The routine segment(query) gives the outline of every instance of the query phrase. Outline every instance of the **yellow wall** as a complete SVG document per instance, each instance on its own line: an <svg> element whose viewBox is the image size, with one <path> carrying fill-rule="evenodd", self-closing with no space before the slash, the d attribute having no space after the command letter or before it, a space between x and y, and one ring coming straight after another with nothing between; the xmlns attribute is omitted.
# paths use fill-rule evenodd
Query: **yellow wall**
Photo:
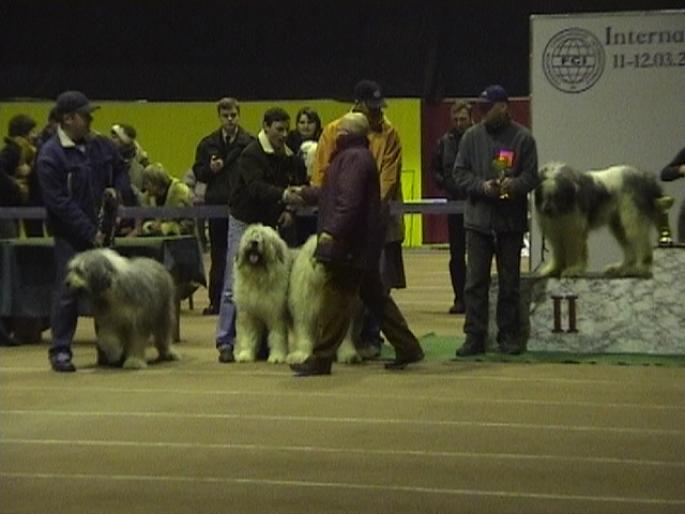
<svg viewBox="0 0 685 514"><path fill-rule="evenodd" d="M108 135L110 126L117 122L129 123L137 129L139 142L153 161L161 161L170 173L179 177L193 165L195 148L200 139L218 127L218 122L214 102L137 102L93 101L102 108L94 113L93 129ZM390 99L385 113L400 133L403 146L403 191L405 200L421 198L420 119L420 101L415 99ZM318 111L324 124L340 116L349 110L351 104L327 100L298 100L294 101L279 101L241 102L241 124L247 131L256 134L260 128L263 114L266 109L273 106L279 106L287 110L293 118L301 107L307 105ZM8 120L16 114L23 113L34 118L42 129L53 102L6 102L0 104L0 134L6 135ZM407 229L405 246L420 246L422 232L420 215L407 215L405 219Z"/></svg>

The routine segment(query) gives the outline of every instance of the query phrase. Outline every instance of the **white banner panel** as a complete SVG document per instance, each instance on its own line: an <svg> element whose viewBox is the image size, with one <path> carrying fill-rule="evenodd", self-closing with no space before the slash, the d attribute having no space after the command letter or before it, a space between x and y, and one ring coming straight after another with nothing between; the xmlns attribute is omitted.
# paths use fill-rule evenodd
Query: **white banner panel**
<svg viewBox="0 0 685 514"><path fill-rule="evenodd" d="M531 17L531 112L532 130L538 145L540 165L552 160L563 161L578 169L595 169L621 163L633 165L658 174L685 144L685 10L630 13L556 15ZM590 237L590 269L598 270L611 261L618 260L621 254L608 232L603 230ZM685 180L662 184L665 190L676 197L676 205L671 211L671 225L675 232L677 213L685 191ZM541 240L537 225L533 225L531 257L535 268L541 259Z"/></svg>

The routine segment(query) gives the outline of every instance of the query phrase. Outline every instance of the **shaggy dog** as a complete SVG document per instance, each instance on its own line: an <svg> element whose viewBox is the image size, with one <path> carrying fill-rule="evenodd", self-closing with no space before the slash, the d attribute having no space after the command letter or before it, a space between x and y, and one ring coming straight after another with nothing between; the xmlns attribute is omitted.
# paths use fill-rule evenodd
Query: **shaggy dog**
<svg viewBox="0 0 685 514"><path fill-rule="evenodd" d="M249 226L242 236L233 266L234 278L233 294L237 312L236 327L236 343L235 358L237 362L253 362L263 336L267 335L269 350L268 363L284 363L287 355L287 333L288 321L287 302L288 280L291 258L289 251L285 243L274 229L260 224L254 224Z"/></svg>
<svg viewBox="0 0 685 514"><path fill-rule="evenodd" d="M317 243L317 235L312 235L297 253L291 270L288 294L288 305L292 321L292 329L290 351L287 360L289 364L301 363L311 354L315 340L320 314L321 295L326 279L325 268L313 258ZM337 362L352 363L362 361L352 344L351 327L346 337L337 352Z"/></svg>
<svg viewBox="0 0 685 514"><path fill-rule="evenodd" d="M78 254L68 262L66 285L73 290L84 292L89 300L93 311L97 335L97 344L99 351L98 364L117 364L123 362L123 368L137 369L146 368L145 351L151 335L161 361L178 360L178 356L171 348L172 331L176 320L175 297L175 285L168 271L157 261L147 258L126 259L110 249L95 249Z"/></svg>
<svg viewBox="0 0 685 514"><path fill-rule="evenodd" d="M611 265L606 269L607 275L622 277L632 276L641 277L651 276L652 246L650 235L651 227L655 226L660 232L668 231L667 209L674 203L672 198L664 196L654 174L624 165L611 166L607 169L579 172L562 163L553 162L548 164L540 171L541 181L535 192L535 203L540 227L552 250L551 260L539 271L542 276L579 276L585 273L588 261L587 237L590 230L607 225L623 250L624 258L622 262Z"/></svg>

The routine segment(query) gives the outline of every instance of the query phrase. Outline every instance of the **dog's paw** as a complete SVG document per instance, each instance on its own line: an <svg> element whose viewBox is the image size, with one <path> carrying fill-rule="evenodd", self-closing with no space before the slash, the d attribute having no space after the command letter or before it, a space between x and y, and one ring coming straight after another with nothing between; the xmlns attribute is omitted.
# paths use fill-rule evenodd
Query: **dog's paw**
<svg viewBox="0 0 685 514"><path fill-rule="evenodd" d="M271 351L267 360L268 363L277 364L281 363L285 363L287 358L285 354L278 352Z"/></svg>
<svg viewBox="0 0 685 514"><path fill-rule="evenodd" d="M297 350L299 351L294 351L288 354L285 361L289 364L299 364L305 361L309 355L307 353Z"/></svg>
<svg viewBox="0 0 685 514"><path fill-rule="evenodd" d="M560 275L560 271L557 265L553 262L549 262L542 267L537 273L538 276L543 277L557 277Z"/></svg>
<svg viewBox="0 0 685 514"><path fill-rule="evenodd" d="M573 267L565 269L561 272L560 277L565 278L577 278L585 276L585 269L578 267Z"/></svg>
<svg viewBox="0 0 685 514"><path fill-rule="evenodd" d="M241 350L235 354L235 361L240 363L241 362L254 362L255 360L255 355L251 352L248 350Z"/></svg>
<svg viewBox="0 0 685 514"><path fill-rule="evenodd" d="M147 368L147 362L143 359L137 357L129 356L124 362L122 367L125 369L129 369L133 370L138 369L143 369Z"/></svg>
<svg viewBox="0 0 685 514"><path fill-rule="evenodd" d="M357 364L362 362L363 360L356 350L352 345L344 345L344 344L339 347L337 354L337 360L339 363L352 364Z"/></svg>

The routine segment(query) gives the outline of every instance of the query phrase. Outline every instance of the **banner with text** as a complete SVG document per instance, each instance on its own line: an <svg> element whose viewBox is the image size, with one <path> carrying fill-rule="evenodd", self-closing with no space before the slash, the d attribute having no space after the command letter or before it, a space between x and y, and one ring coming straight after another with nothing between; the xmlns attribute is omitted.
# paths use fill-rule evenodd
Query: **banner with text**
<svg viewBox="0 0 685 514"><path fill-rule="evenodd" d="M531 112L532 129L538 145L540 165L552 160L565 162L578 169L599 169L615 164L629 164L657 173L685 146L685 10L601 14L580 14L531 17ZM590 261L592 270L618 258L620 252L607 232L601 231L590 238ZM542 256L541 240L537 226L533 223L531 256L535 268ZM684 197L685 185L677 182L663 185L665 190L676 197L678 206ZM672 208L670 225L675 226L677 208Z"/></svg>

